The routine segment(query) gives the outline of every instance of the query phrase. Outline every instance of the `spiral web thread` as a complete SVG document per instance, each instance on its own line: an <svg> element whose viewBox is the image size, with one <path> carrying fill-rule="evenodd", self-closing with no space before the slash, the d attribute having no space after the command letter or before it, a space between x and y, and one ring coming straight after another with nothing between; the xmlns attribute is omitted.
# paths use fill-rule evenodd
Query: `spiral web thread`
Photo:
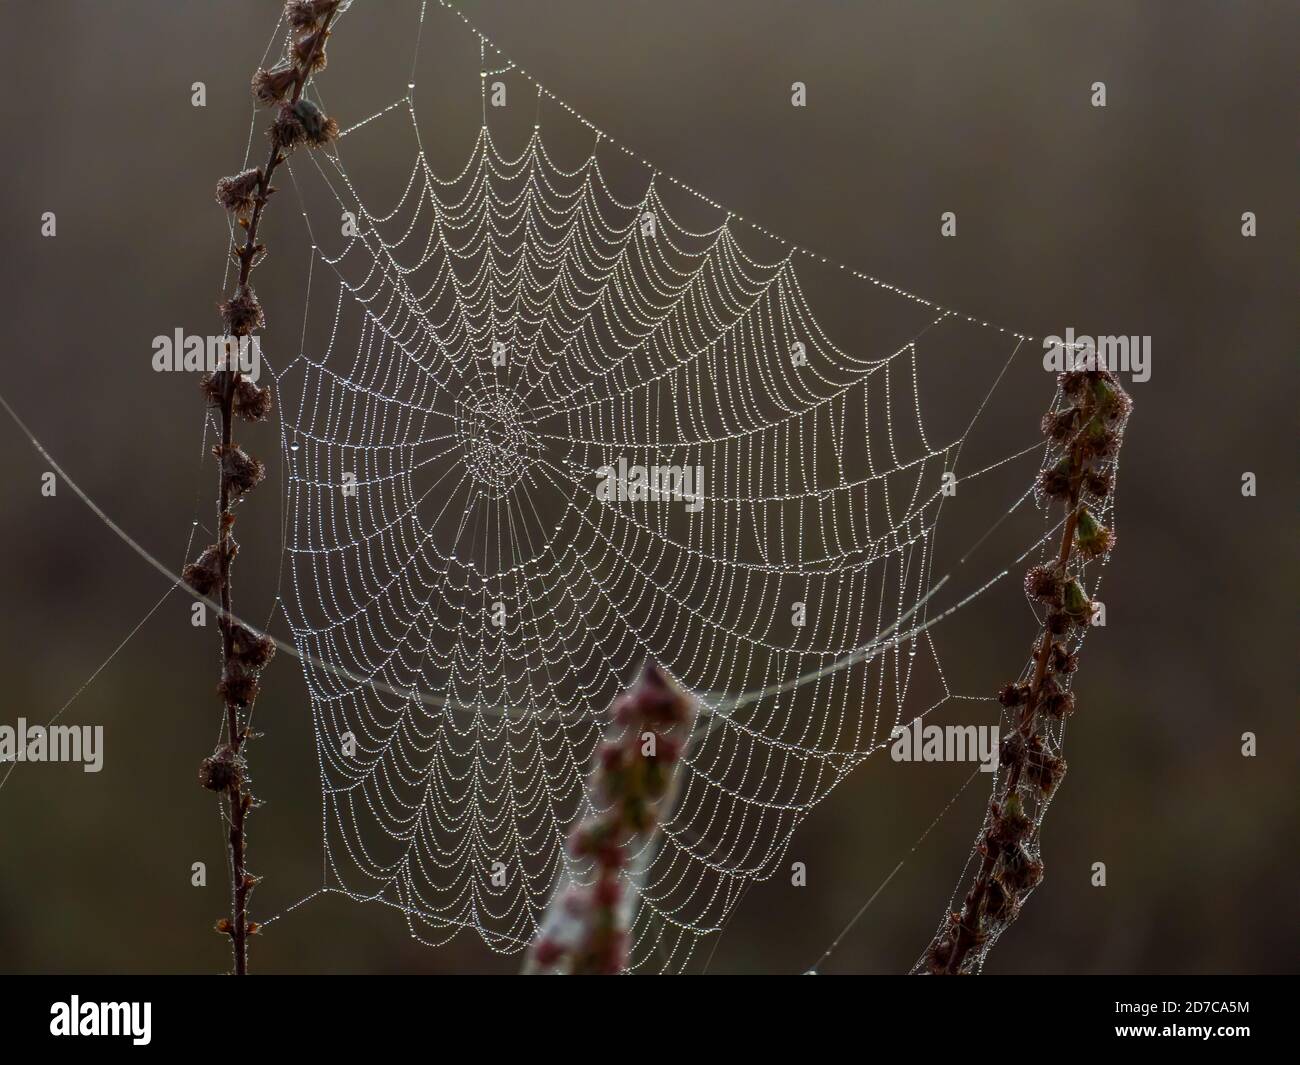
<svg viewBox="0 0 1300 1065"><path fill-rule="evenodd" d="M932 627L1007 574L1005 569L944 610L932 609L935 528L944 499L941 484L971 430L934 440L923 422L918 370L926 339L956 327L1004 334L1013 351L1025 338L848 270L920 316L904 342L867 355L838 348L819 327L795 273L800 250L650 167L640 197L620 198L604 178L602 151L637 158L507 62L538 89L539 123L518 155L501 150L485 120L462 171L439 178L423 152L412 92L345 132L338 155L310 157L329 192L357 225L332 256L314 243L308 282L312 319L331 319L329 340L305 349L277 374L288 476L285 613L305 669L320 764L326 889L399 907L418 940L437 945L470 928L494 951L519 952L529 941L558 883L585 881L590 871L564 848L569 828L602 802L587 790L587 770L609 723L608 705L650 657L702 701L699 721L681 768L680 797L661 837L628 868L636 903L630 967L680 970L701 937L720 928L747 886L776 873L795 829L816 803L905 722L957 699L941 667ZM344 164L350 135L374 123L407 129L416 155L403 191L387 212L371 211ZM544 148L539 112L545 98L593 133L592 153L573 170L559 165ZM601 500L597 470L632 466L703 470L702 484L669 479L640 498ZM666 190L717 210L716 224L696 229L679 220ZM752 228L787 252L767 262L744 246ZM962 484L1042 448L1037 443L963 474ZM486 78L491 43L479 34Z"/></svg>

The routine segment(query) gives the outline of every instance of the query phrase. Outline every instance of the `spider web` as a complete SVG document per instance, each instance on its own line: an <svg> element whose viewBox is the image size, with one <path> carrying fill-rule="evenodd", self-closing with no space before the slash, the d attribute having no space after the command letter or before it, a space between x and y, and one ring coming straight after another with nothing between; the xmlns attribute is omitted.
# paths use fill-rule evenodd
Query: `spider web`
<svg viewBox="0 0 1300 1065"><path fill-rule="evenodd" d="M412 80L404 95L345 131L338 152L293 160L313 240L302 351L276 375L288 480L285 602L292 637L304 665L320 765L326 889L399 907L418 940L437 945L471 929L494 951L519 952L532 937L557 884L590 880L590 870L566 851L570 826L599 807L587 771L609 724L608 706L649 657L700 698L701 714L680 769L678 803L653 849L635 857L627 879L637 898L630 966L681 969L702 937L721 928L747 886L780 870L792 834L813 807L891 735L892 729L958 700L942 667L934 628L1009 572L1005 567L940 605L935 566L943 486L1024 336L938 305L810 253L727 211L605 135L504 58L475 30L481 57L482 122L465 161L451 176L439 177L422 143ZM818 324L795 267L809 264L871 295L874 329L856 326L852 348L838 347ZM410 172L387 207L376 208L346 164L356 138L409 138ZM516 150L497 142L486 103L497 75L521 79L537 96L537 121ZM1019 446L960 474L964 493L1026 455L1042 458L1031 415ZM542 104L588 146L571 165L547 152ZM1031 499L1032 466L1015 462L1010 503L995 492L984 520L997 523ZM941 427L922 419L928 369L947 385ZM972 383L952 404L952 360L962 360ZM640 489L635 468L660 471L663 478ZM333 220L346 211L353 223L339 239ZM1017 557L1042 547L1049 529Z"/></svg>

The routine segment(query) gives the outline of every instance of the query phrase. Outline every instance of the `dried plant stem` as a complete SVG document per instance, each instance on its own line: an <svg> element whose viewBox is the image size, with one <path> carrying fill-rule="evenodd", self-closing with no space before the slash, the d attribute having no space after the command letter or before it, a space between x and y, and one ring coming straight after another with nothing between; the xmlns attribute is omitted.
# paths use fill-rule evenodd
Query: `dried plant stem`
<svg viewBox="0 0 1300 1065"><path fill-rule="evenodd" d="M979 848L981 858L960 911L951 914L926 951L924 967L933 974L959 974L975 971L993 937L1001 933L1017 917L1020 905L1043 877L1037 838L1046 804L1065 770L1064 759L1048 750L1050 736L1039 727L1072 714L1075 704L1068 677L1077 667L1077 653L1070 651L1065 640L1072 629L1083 630L1090 624L1093 607L1071 567L1107 552L1113 544L1112 532L1098 523L1088 501L1101 505L1114 490L1114 465L1132 403L1114 376L1104 368L1091 368L1063 373L1060 384L1067 404L1043 417L1043 431L1057 453L1039 474L1039 489L1048 499L1064 502L1066 508L1055 562L1032 568L1026 577L1026 593L1046 608L1029 682L1008 684L999 693L999 700L1008 710L1019 708L1014 728L1002 741L1001 760L1007 770L989 802Z"/></svg>
<svg viewBox="0 0 1300 1065"><path fill-rule="evenodd" d="M980 941L980 914L998 858L998 851L986 845L979 872L974 884L967 896L946 970L949 975L959 973L969 953ZM1022 741L1028 741L1034 729L1037 710L1052 643L1052 633L1045 625L1036 657L1033 677L1028 697L1022 708L1016 732ZM1057 564L1065 571L1072 556L1075 526L1078 518L1080 482L1082 478L1077 445L1071 452L1072 475L1068 514L1064 523ZM1023 762L1017 762L1010 767L999 800L999 808L1004 808L1010 796L1018 790Z"/></svg>
<svg viewBox="0 0 1300 1065"><path fill-rule="evenodd" d="M228 345L225 366L204 383L204 390L220 418L220 445L214 449L220 468L217 543L186 569L185 580L205 595L219 589L223 664L221 685L227 729L226 743L200 766L200 784L225 796L232 877L231 915L216 922L218 931L230 936L236 976L248 973L248 940L260 927L248 918L249 897L258 880L247 869L247 819L255 804L248 777L245 750L260 671L275 649L270 640L239 625L233 613L231 567L238 548L232 534L237 499L263 479L263 464L243 453L232 439L235 414L254 422L266 417L271 395L243 376L231 342L242 343L264 322L261 308L248 282L253 269L266 255L257 237L267 203L274 190L270 180L289 152L300 144L322 145L337 134L337 126L301 96L313 72L324 67L329 28L339 9L339 0L290 0L285 12L296 38L283 63L271 71L259 70L252 83L259 102L280 107L270 131L271 147L264 167L223 179L217 185L217 197L245 231L244 243L230 249L240 268L234 294L221 305Z"/></svg>

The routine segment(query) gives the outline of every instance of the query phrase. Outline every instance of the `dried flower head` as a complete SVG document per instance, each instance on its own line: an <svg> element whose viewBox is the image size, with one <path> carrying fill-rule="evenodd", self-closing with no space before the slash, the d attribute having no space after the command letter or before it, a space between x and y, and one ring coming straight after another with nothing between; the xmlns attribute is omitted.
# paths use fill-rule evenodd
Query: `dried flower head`
<svg viewBox="0 0 1300 1065"><path fill-rule="evenodd" d="M209 545L200 555L196 561L188 564L182 570L182 578L194 591L204 596L210 596L219 588L221 579L220 558L220 548L216 545Z"/></svg>
<svg viewBox="0 0 1300 1065"><path fill-rule="evenodd" d="M237 499L261 482L265 476L265 467L262 462L248 455L237 445L232 443L229 447L219 444L213 447L213 453L221 463L224 480L232 499Z"/></svg>
<svg viewBox="0 0 1300 1065"><path fill-rule="evenodd" d="M245 216L251 213L255 205L262 174L260 168L251 168L236 175L220 178L216 187L216 200L228 211L238 216Z"/></svg>
<svg viewBox="0 0 1300 1065"><path fill-rule="evenodd" d="M284 102L278 110L276 117L268 132L273 143L282 151L290 151L306 141L306 132L293 106Z"/></svg>
<svg viewBox="0 0 1300 1065"><path fill-rule="evenodd" d="M1033 600L1049 604L1059 602L1062 591L1062 573L1060 567L1055 563L1047 565L1035 565L1026 572L1024 584L1026 595Z"/></svg>
<svg viewBox="0 0 1300 1065"><path fill-rule="evenodd" d="M951 938L944 936L936 939L927 950L925 959L926 967L931 974L944 974L952 957L953 945Z"/></svg>
<svg viewBox="0 0 1300 1065"><path fill-rule="evenodd" d="M252 91L258 103L264 106L270 106L285 99L294 90L299 74L293 65L285 63L268 70L260 68L254 75L252 81Z"/></svg>
<svg viewBox="0 0 1300 1065"><path fill-rule="evenodd" d="M1003 850L998 871L998 878L1009 892L1018 894L1034 887L1041 881L1043 873L1042 863L1031 855L1021 843Z"/></svg>
<svg viewBox="0 0 1300 1065"><path fill-rule="evenodd" d="M238 286L233 296L219 304L225 330L231 336L245 336L265 326L264 313L253 289L249 285L244 284Z"/></svg>
<svg viewBox="0 0 1300 1065"><path fill-rule="evenodd" d="M1040 427L1044 435L1054 442L1061 443L1068 439L1075 429L1080 412L1077 407L1069 407L1062 410L1047 413L1043 416Z"/></svg>
<svg viewBox="0 0 1300 1065"><path fill-rule="evenodd" d="M241 624L234 623L231 633L231 650L233 658L244 668L250 670L258 670L264 667L275 654L275 643L269 636L256 633Z"/></svg>
<svg viewBox="0 0 1300 1065"><path fill-rule="evenodd" d="M1083 430L1080 437L1083 453L1086 458L1097 460L1109 460L1117 454L1121 438L1119 431L1107 425L1102 417L1093 417Z"/></svg>
<svg viewBox="0 0 1300 1065"><path fill-rule="evenodd" d="M295 30L302 31L316 28L325 16L333 12L339 5L339 0L288 0L285 6L285 18Z"/></svg>
<svg viewBox="0 0 1300 1065"><path fill-rule="evenodd" d="M981 913L976 913L972 916L960 915L959 921L954 925L954 929L965 944L970 948L977 948L982 946L988 941L988 934L982 923Z"/></svg>
<svg viewBox="0 0 1300 1065"><path fill-rule="evenodd" d="M1083 483L1086 491L1098 500L1104 500L1112 495L1114 484L1114 476L1111 470L1097 470L1091 469L1086 472Z"/></svg>
<svg viewBox="0 0 1300 1065"><path fill-rule="evenodd" d="M1039 737L1035 736L1027 746L1025 752L1024 772L1027 779L1045 796L1050 795L1063 777L1068 766L1064 759L1045 750Z"/></svg>
<svg viewBox="0 0 1300 1065"><path fill-rule="evenodd" d="M1002 706L1009 709L1022 705L1027 699L1029 691L1029 685L1017 683L1008 683L998 690L997 699Z"/></svg>
<svg viewBox="0 0 1300 1065"><path fill-rule="evenodd" d="M220 792L226 791L233 785L237 787L243 782L243 766L242 761L229 746L219 746L212 755L201 761L198 776L200 785L209 791Z"/></svg>
<svg viewBox="0 0 1300 1065"><path fill-rule="evenodd" d="M1047 715L1056 719L1062 719L1069 716L1073 713L1075 702L1073 693L1062 688L1054 676L1050 674L1044 677L1040 690L1039 707Z"/></svg>
<svg viewBox="0 0 1300 1065"><path fill-rule="evenodd" d="M993 836L1001 846L1009 846L1017 844L1028 836L1032 828L1032 822L1025 813L1019 794L1013 791L1007 799L1005 805L994 810Z"/></svg>
<svg viewBox="0 0 1300 1065"><path fill-rule="evenodd" d="M1070 652L1064 643L1057 641L1052 644L1049 650L1048 667L1055 674L1070 674L1076 671L1078 664L1078 652Z"/></svg>
<svg viewBox="0 0 1300 1065"><path fill-rule="evenodd" d="M224 398L224 376L220 373L210 374L205 372L200 379L200 389L208 406L220 408Z"/></svg>
<svg viewBox="0 0 1300 1065"><path fill-rule="evenodd" d="M259 387L247 378L242 377L237 381L233 402L233 411L248 422L256 422L265 420L269 414L272 404L271 391L269 387Z"/></svg>
<svg viewBox="0 0 1300 1065"><path fill-rule="evenodd" d="M324 69L327 63L325 48L326 41L330 35L330 30L320 28L303 36L293 47L294 59L299 68L314 73Z"/></svg>
<svg viewBox="0 0 1300 1065"><path fill-rule="evenodd" d="M335 120L325 115L315 103L303 97L293 104L293 113L303 130L305 139L314 146L321 146L337 138L339 130Z"/></svg>
<svg viewBox="0 0 1300 1065"><path fill-rule="evenodd" d="M1058 375L1058 386L1064 395L1073 399L1079 399L1086 394L1088 381L1086 373L1080 370L1071 370Z"/></svg>
<svg viewBox="0 0 1300 1065"><path fill-rule="evenodd" d="M1015 914L1017 903L1014 894L1008 892L1002 883L996 879L990 879L984 897L984 912L991 920L999 922L1009 921Z"/></svg>
<svg viewBox="0 0 1300 1065"><path fill-rule="evenodd" d="M1038 476L1038 487L1040 492L1049 499L1068 499L1071 493L1071 467L1068 457L1061 460L1053 466L1040 469Z"/></svg>
<svg viewBox="0 0 1300 1065"><path fill-rule="evenodd" d="M224 700L242 707L246 707L254 702L261 687L255 674L245 671L233 662L227 665L217 690Z"/></svg>

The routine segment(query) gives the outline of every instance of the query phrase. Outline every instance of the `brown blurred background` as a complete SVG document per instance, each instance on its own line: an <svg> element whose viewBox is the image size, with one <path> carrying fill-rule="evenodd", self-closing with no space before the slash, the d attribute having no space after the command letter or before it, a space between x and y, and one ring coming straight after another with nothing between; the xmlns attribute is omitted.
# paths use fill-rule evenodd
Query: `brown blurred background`
<svg viewBox="0 0 1300 1065"><path fill-rule="evenodd" d="M873 3L700 0L466 0L465 14L550 89L661 168L796 242L933 299L1037 336L1076 330L1153 336L1153 377L1137 385L1119 492L1120 544L1107 576L1108 628L1087 646L1067 748L1072 770L1044 828L1048 878L991 957L990 972L1250 972L1294 969L1300 946L1294 903L1297 862L1294 491L1296 6L1280 3ZM12 139L0 177L6 329L0 390L72 476L146 549L179 570L194 514L210 524L213 467L200 464L200 402L190 380L149 371L153 335L214 329L225 227L211 185L239 164L249 130L246 85L274 25L276 3L89 3L4 3L2 116ZM217 634L190 626L187 597L175 591L70 706L62 721L106 725L106 769L21 765L0 792L0 967L7 971L223 971L227 946L208 929L226 905L221 824L194 771L217 734ZM64 488L51 500L38 493L44 463L12 423L0 418L7 490L0 510L2 722L45 720L65 704L157 601L167 585ZM790 851L809 865L810 886L794 890L781 877L751 889L713 953L710 971L799 972L813 963L946 803L969 770L954 765L911 773L877 755L811 814ZM281 655L265 679L253 773L266 807L251 824L256 916L275 915L321 883L320 808L310 717L297 664ZM437 950L413 943L398 912L317 897L254 941L256 971L487 972L517 968L466 935ZM904 972L924 946L958 876L988 792L983 777L963 793L822 969ZM345 126L403 94L418 3L358 0L339 28L320 89ZM478 118L478 49L457 19L433 4L424 29L417 97L422 132L443 168L466 155ZM307 245L290 191L269 212L259 291L271 314L267 346L296 344ZM993 601L946 645L953 670L995 681L1014 669L1032 633L1021 612L1003 631ZM273 494L245 507L237 595L251 618L269 612L279 530ZM359 167L404 178L411 161L407 138L370 137ZM1028 429L1050 398L1041 376L1025 376ZM244 434L266 456L276 448L270 427ZM808 83L809 107L789 106L791 81ZM957 213L958 238L939 238L940 213ZM208 863L209 887L190 887L190 864ZM1089 886L1091 862L1107 862L1108 887ZM57 212L57 238L39 236L41 212ZM1242 471L1258 475L1258 498L1241 497ZM1092 82L1106 82L1108 107L1089 106ZM1258 758L1240 757L1245 730L1258 734ZM1256 212L1260 235L1241 237L1242 212ZM190 106L192 82L206 83L207 108ZM802 282L817 311L818 274L805 271ZM953 532L972 541L983 523Z"/></svg>

